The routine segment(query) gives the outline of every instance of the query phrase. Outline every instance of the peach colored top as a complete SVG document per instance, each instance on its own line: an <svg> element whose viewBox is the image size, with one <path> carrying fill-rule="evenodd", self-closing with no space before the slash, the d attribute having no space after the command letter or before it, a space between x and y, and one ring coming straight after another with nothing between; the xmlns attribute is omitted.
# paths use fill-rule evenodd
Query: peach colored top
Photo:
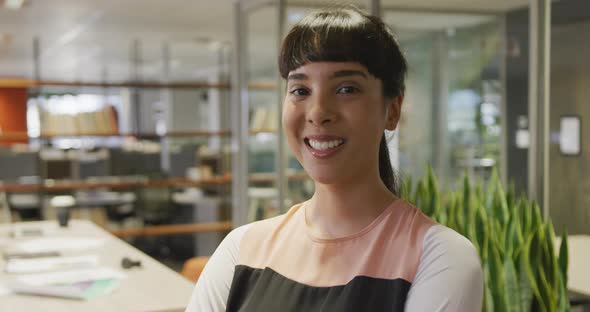
<svg viewBox="0 0 590 312"><path fill-rule="evenodd" d="M197 283L187 311L416 311L480 311L483 288L483 278L477 253L469 241L452 230L437 224L405 200L397 200L388 207L364 229L350 236L333 239L316 238L308 229L305 220L305 203L294 206L284 215L250 224L232 231L214 254Z"/></svg>

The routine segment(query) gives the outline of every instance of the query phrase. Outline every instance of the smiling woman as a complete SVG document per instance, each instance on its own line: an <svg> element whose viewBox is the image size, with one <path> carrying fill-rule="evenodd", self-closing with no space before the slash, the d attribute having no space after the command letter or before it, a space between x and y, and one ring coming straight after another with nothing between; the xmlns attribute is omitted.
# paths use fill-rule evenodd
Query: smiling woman
<svg viewBox="0 0 590 312"><path fill-rule="evenodd" d="M349 183L361 176L373 180L379 181L379 160L390 165L383 129L393 130L396 126L402 97L387 98L382 95L382 85L381 80L370 74L364 66L358 63L346 62L314 62L299 67L288 74L288 92L284 103L283 124L287 138L295 156L314 180L323 184ZM384 172L383 184L397 193L391 169ZM368 152L381 150L381 154Z"/></svg>
<svg viewBox="0 0 590 312"><path fill-rule="evenodd" d="M293 153L315 183L315 194L308 200L294 206L284 215L242 226L228 235L211 258L197 283L187 311L481 311L483 281L479 259L474 248L466 238L426 217L418 209L399 197L383 131L397 129L404 95L404 81L407 71L405 58L392 34L379 18L367 15L352 6L310 14L294 27L284 40L279 59L281 76L287 80L287 93L283 105L283 126Z"/></svg>

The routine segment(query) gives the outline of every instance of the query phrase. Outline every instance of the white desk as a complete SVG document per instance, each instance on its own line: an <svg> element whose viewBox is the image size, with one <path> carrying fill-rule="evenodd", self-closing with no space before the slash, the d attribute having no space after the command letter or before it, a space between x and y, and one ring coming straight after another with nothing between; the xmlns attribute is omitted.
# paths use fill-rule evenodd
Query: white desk
<svg viewBox="0 0 590 312"><path fill-rule="evenodd" d="M127 278L122 280L120 285L112 294L84 301L46 297L19 295L15 294L0 296L0 311L124 311L183 311L189 300L194 285L172 270L121 240L88 221L76 220L71 220L68 228L59 228L56 221L50 221L23 223L17 224L22 226L42 228L48 231L48 235L65 236L92 237L105 239L105 243L100 248L89 252L99 255L100 264L121 270L127 274ZM123 269L120 264L123 257L141 261L141 268ZM3 224L0 228L0 250L3 244L7 243L9 227ZM5 260L0 257L0 281L10 275L3 271Z"/></svg>
<svg viewBox="0 0 590 312"><path fill-rule="evenodd" d="M572 235L568 237L569 260L568 275L568 289L590 297L590 235Z"/></svg>

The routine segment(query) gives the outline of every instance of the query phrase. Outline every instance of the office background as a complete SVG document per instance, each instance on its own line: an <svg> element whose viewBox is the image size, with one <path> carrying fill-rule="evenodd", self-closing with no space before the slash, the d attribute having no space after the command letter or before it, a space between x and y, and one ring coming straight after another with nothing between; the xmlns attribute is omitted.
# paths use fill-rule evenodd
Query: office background
<svg viewBox="0 0 590 312"><path fill-rule="evenodd" d="M68 209L73 217L89 219L178 271L187 260L197 256L209 256L226 233L240 224L275 215L313 194L313 186L287 148L279 125L283 87L276 64L278 45L285 32L308 12L336 1L155 1L73 1L5 0L0 11L0 205L4 221L55 219L58 211ZM588 80L590 47L590 4L587 0L530 1L386 0L351 2L381 15L394 30L411 65L400 129L389 136L393 162L402 177L422 177L431 164L443 188L454 189L464 173L474 179L488 180L495 167L506 184L513 183L517 191L537 200L556 225L566 225L570 234L590 234L590 175L586 120L590 117Z"/></svg>

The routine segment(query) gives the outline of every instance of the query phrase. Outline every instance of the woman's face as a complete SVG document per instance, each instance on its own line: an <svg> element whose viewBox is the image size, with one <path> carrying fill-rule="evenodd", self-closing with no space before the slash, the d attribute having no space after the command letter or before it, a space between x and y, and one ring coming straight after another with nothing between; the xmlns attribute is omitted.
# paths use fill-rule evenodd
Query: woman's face
<svg viewBox="0 0 590 312"><path fill-rule="evenodd" d="M291 149L308 174L317 182L324 184L345 183L353 183L369 175L378 175L378 149L384 129L394 130L397 124L402 99L384 99L381 80L371 75L362 64L351 62L317 62L304 65L290 72L287 79L287 94L285 98L283 110L283 126Z"/></svg>

